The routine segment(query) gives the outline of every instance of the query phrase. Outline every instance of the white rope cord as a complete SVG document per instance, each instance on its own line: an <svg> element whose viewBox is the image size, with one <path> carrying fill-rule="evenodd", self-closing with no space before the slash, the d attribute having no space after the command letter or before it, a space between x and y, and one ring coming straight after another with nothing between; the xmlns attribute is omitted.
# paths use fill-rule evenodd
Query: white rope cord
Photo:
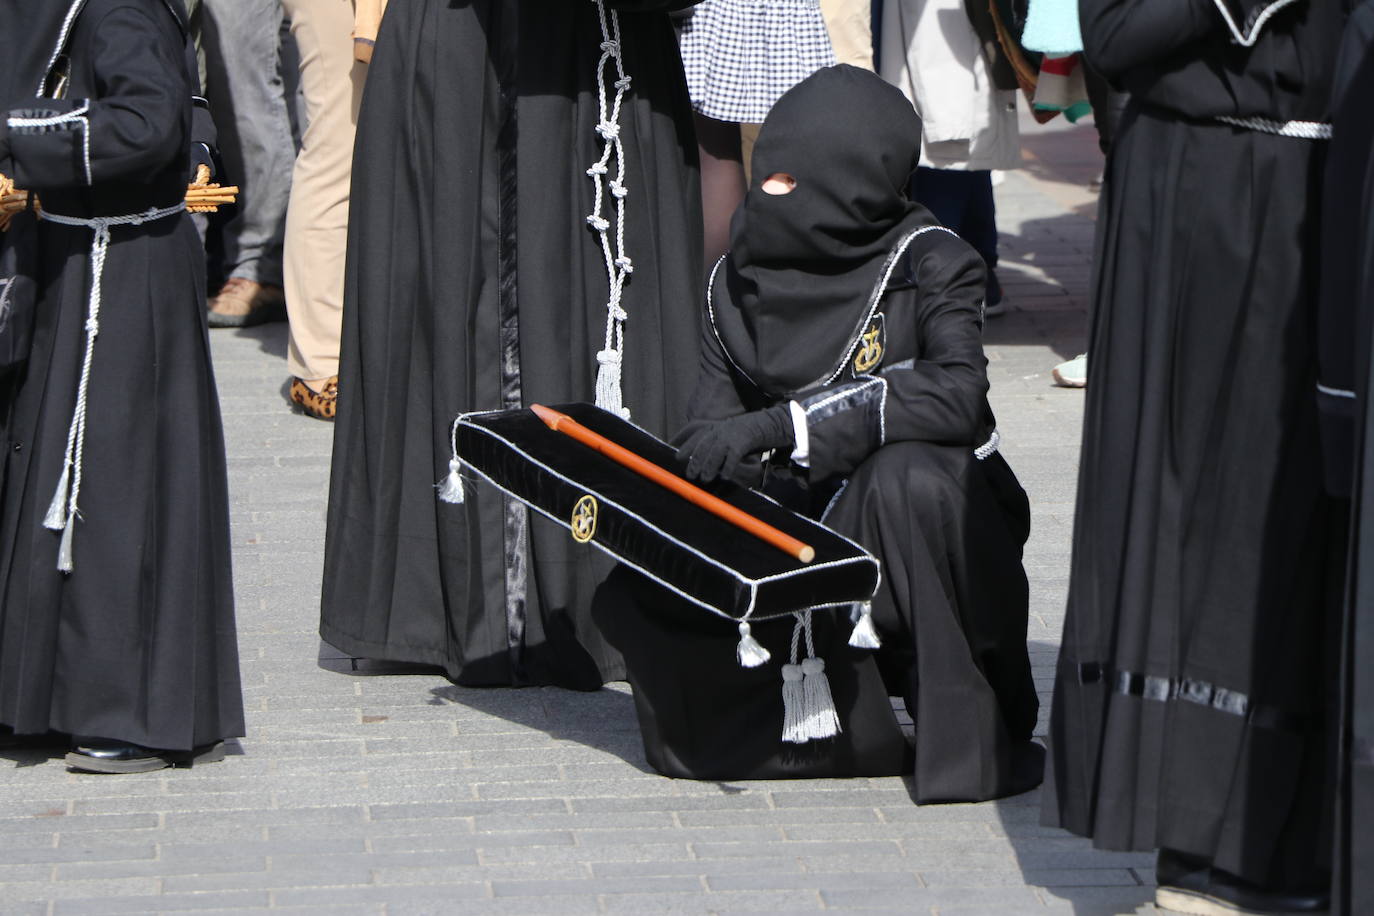
<svg viewBox="0 0 1374 916"><path fill-rule="evenodd" d="M73 570L72 549L74 522L79 515L79 498L82 480L89 383L96 339L99 332L99 315L102 303L102 280L112 227L141 224L162 219L185 210L185 202L159 209L151 208L143 213L119 216L87 218L65 216L45 210L41 215L42 219L61 225L92 228L93 232L91 251L91 275L87 317L85 322L86 340L73 417L69 428L61 477L42 525L48 529L62 531L57 569L69 573Z"/></svg>
<svg viewBox="0 0 1374 916"><path fill-rule="evenodd" d="M974 449L974 453L976 460L983 461L990 457L998 451L1000 447L1001 437L998 430L994 429L991 434L990 438L983 444Z"/></svg>
<svg viewBox="0 0 1374 916"><path fill-rule="evenodd" d="M602 35L601 54L597 70L599 117L596 131L603 139L602 156L587 171L595 186L594 207L586 221L599 236L608 275L607 323L603 349L597 353L596 405L627 419L630 411L624 406L621 381L624 347L624 323L628 316L622 305L623 288L633 269L633 262L625 252L625 211L628 189L625 185L626 157L620 134L619 117L632 80L625 72L621 44L621 31L618 13L605 9L604 0L593 0L596 6ZM613 222L604 215L607 192L614 199ZM608 69L614 67L614 97L609 94ZM610 172L612 158L615 162L615 177L603 184ZM610 233L614 223L614 245Z"/></svg>
<svg viewBox="0 0 1374 916"><path fill-rule="evenodd" d="M1292 120L1288 121L1279 121L1257 117L1242 118L1227 116L1217 116L1216 121L1241 128L1286 137L1313 140L1329 140L1332 136L1332 126L1328 123Z"/></svg>

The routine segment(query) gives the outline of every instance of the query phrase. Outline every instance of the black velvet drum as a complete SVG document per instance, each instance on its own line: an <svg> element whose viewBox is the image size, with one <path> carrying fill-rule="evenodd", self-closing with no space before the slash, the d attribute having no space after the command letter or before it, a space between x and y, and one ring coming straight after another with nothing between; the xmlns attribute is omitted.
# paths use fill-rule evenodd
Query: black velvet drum
<svg viewBox="0 0 1374 916"><path fill-rule="evenodd" d="M455 422L456 454L462 465L566 528L575 539L600 548L687 601L734 620L758 620L812 608L868 602L876 590L880 575L878 561L856 543L754 491L727 482L707 484L703 489L816 549L814 561L804 564L764 541L682 498L563 433L551 430L529 409L464 414ZM554 407L584 426L667 470L678 473L674 448L631 423L586 403Z"/></svg>

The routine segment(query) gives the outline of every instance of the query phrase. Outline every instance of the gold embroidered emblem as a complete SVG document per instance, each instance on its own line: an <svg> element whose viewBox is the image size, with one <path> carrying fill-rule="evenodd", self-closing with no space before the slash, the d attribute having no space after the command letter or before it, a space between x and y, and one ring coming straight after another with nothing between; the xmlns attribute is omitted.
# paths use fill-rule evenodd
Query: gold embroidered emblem
<svg viewBox="0 0 1374 916"><path fill-rule="evenodd" d="M578 500L573 510L571 520L571 533L574 540L579 543L588 543L593 537L596 530L598 510L598 503L592 495L585 495Z"/></svg>
<svg viewBox="0 0 1374 916"><path fill-rule="evenodd" d="M860 348L855 357L853 365L856 373L866 373L878 365L882 358L885 349L881 341L882 327L878 322L874 322L862 335Z"/></svg>

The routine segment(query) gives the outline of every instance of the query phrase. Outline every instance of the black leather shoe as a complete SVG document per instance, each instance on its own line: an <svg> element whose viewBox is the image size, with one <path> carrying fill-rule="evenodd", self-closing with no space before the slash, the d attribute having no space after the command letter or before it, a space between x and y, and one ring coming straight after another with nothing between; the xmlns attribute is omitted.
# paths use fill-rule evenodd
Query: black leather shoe
<svg viewBox="0 0 1374 916"><path fill-rule="evenodd" d="M1281 916L1285 914L1320 914L1328 912L1330 904L1329 893L1311 893L1267 890L1214 867L1205 862L1170 850L1160 849L1155 873L1157 878L1156 906L1164 910L1196 916Z"/></svg>
<svg viewBox="0 0 1374 916"><path fill-rule="evenodd" d="M185 766L222 760L225 755L223 741L184 752L168 751L148 748L129 743L95 738L80 738L71 752L66 755L65 762L70 768L81 772L119 774L150 772L173 766Z"/></svg>

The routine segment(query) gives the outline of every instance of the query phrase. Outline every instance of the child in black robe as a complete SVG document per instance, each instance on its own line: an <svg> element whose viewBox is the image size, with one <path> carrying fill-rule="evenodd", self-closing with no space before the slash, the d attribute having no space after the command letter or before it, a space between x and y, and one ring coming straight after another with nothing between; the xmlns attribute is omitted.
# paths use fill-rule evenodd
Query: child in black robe
<svg viewBox="0 0 1374 916"><path fill-rule="evenodd" d="M0 286L13 293L0 336L0 434L0 727L19 735L58 732L73 738L67 763L80 771L132 772L223 757L222 739L244 733L233 610L224 445L204 317L205 266L196 231L184 210L196 88L187 60L185 12L178 0L0 0L10 56L0 72L0 172L42 199L42 219L21 212L0 238Z"/></svg>
<svg viewBox="0 0 1374 916"><path fill-rule="evenodd" d="M1043 752L1030 740L1038 709L1026 647L1028 589L1020 558L1030 523L1026 496L998 451L981 338L985 269L977 253L905 196L904 189L918 162L920 120L904 96L867 71L841 66L820 71L786 94L771 112L753 153L753 185L733 221L731 250L711 275L702 341L703 364L679 454L689 476L703 482L726 477L757 486L862 544L882 561L883 579L871 609L882 647L873 653L848 646L849 624L815 614L816 657L824 657L843 732L811 745L783 746L778 667L739 669L729 648L735 634L623 567L607 584L596 614L605 634L625 654L650 763L665 774L698 778L890 775L909 769L888 695L901 695L915 723L915 795L920 802L988 799L1025 790L1040 782ZM754 634L776 659L786 658L793 628L786 619L755 625Z"/></svg>

